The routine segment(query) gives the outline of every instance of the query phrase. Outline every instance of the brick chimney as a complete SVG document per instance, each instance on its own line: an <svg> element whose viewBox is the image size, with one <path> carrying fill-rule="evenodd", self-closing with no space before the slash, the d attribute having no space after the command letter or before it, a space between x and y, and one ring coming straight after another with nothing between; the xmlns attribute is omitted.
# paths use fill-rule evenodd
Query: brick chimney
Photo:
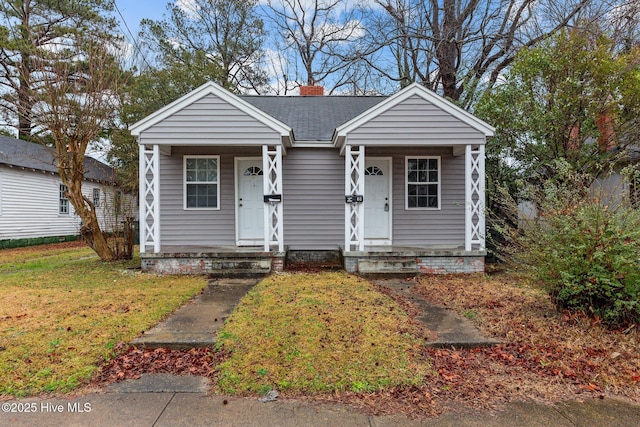
<svg viewBox="0 0 640 427"><path fill-rule="evenodd" d="M599 132L598 143L599 147L601 151L610 151L614 149L617 145L614 128L615 121L612 115L607 112L603 112L598 116L597 121L597 127Z"/></svg>
<svg viewBox="0 0 640 427"><path fill-rule="evenodd" d="M300 96L323 96L324 94L324 87L322 86L310 86L302 85L304 86L300 86Z"/></svg>

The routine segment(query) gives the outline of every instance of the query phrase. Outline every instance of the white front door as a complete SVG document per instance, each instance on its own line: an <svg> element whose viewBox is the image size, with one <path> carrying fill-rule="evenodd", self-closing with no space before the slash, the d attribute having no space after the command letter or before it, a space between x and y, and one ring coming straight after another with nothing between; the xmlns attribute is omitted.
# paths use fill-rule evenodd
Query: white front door
<svg viewBox="0 0 640 427"><path fill-rule="evenodd" d="M391 245L391 223L392 203L390 191L391 185L391 158L367 158L365 162L365 183L364 206L364 232L365 244L370 245Z"/></svg>
<svg viewBox="0 0 640 427"><path fill-rule="evenodd" d="M237 210L236 221L238 245L261 245L264 241L264 211L262 158L252 158L250 159L236 159L237 189L237 201L236 199Z"/></svg>

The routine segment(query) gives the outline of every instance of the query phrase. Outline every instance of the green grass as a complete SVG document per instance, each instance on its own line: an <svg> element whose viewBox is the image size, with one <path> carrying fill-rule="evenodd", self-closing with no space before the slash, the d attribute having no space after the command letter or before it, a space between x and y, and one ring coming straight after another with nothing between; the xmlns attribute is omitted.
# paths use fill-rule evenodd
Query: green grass
<svg viewBox="0 0 640 427"><path fill-rule="evenodd" d="M174 310L207 285L202 277L155 276L128 269L139 264L139 260L114 263L102 263L89 248L31 248L0 250L0 396L26 396L46 392L68 392L88 381L97 370L101 362L112 357L116 343L130 340Z"/></svg>
<svg viewBox="0 0 640 427"><path fill-rule="evenodd" d="M321 274L296 274L271 276L263 281L247 294L231 315L218 335L219 347L230 352L230 356L219 368L218 386L221 392L235 394L263 394L273 388L296 393L309 393L335 391L373 391L400 384L418 384L431 372L429 363L419 356L420 339L416 338L407 316L395 302L375 289L370 283L345 273L325 273Z"/></svg>

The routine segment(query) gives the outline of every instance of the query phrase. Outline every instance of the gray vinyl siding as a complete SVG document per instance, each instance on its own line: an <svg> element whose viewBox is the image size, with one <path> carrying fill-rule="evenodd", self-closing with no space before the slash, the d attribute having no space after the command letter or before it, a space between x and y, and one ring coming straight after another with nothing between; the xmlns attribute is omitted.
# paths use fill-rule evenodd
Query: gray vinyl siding
<svg viewBox="0 0 640 427"><path fill-rule="evenodd" d="M161 241L163 245L193 245L202 246L235 245L235 194L234 157L260 157L260 148L200 147L175 147L171 156L161 156ZM372 157L393 157L393 244L399 246L439 246L456 247L464 245L465 225L464 196L464 156L452 156L451 148L367 148L366 155ZM283 175L284 243L292 250L330 250L344 244L344 159L335 149L291 148L283 158ZM220 210L183 210L183 158L184 154L199 154L220 155ZM405 155L426 156L441 156L441 210L405 210Z"/></svg>
<svg viewBox="0 0 640 427"><path fill-rule="evenodd" d="M484 144L485 139L484 134L465 123L456 117L444 111L418 96L413 96L383 113L351 132L347 137L348 143L356 145L360 143L383 146L398 145L433 145L440 146L456 144Z"/></svg>
<svg viewBox="0 0 640 427"><path fill-rule="evenodd" d="M140 142L145 144L192 145L225 144L229 143L240 145L254 145L280 143L281 139L279 134L242 111L213 95L207 95L142 132L140 136Z"/></svg>
<svg viewBox="0 0 640 427"><path fill-rule="evenodd" d="M393 149L368 147L365 151L367 157L393 157L393 194L393 213L392 244L398 246L440 246L453 247L464 246L465 240L465 162L464 155L453 157L451 148L397 148ZM441 210L405 210L405 199L406 195L405 182L405 156L441 156Z"/></svg>
<svg viewBox="0 0 640 427"><path fill-rule="evenodd" d="M161 177L160 181L161 205L160 213L161 233L160 237L162 245L226 246L236 244L235 225L235 190L234 161L235 157L261 157L261 147L173 147L171 156L161 155ZM183 155L220 155L220 173L219 178L220 192L220 210L185 210L183 195Z"/></svg>
<svg viewBox="0 0 640 427"><path fill-rule="evenodd" d="M283 160L284 242L291 250L316 250L335 249L344 242L344 157L340 157L337 149L293 148L288 150Z"/></svg>

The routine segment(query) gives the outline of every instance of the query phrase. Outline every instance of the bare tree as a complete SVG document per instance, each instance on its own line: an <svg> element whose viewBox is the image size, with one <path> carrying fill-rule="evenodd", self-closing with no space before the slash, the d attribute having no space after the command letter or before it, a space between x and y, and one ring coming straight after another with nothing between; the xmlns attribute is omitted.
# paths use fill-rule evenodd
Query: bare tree
<svg viewBox="0 0 640 427"><path fill-rule="evenodd" d="M58 172L63 183L68 189L67 196L82 221L81 235L102 260L110 261L117 258L100 226L93 201L84 195L82 189L85 173L85 155L90 143L98 138L105 130L113 127L118 109L116 93L125 78L114 55L110 53L114 46L105 45L104 41L87 33L63 50L40 49L34 60L38 75L39 87L31 93L34 100L34 123L53 144L56 156Z"/></svg>
<svg viewBox="0 0 640 427"><path fill-rule="evenodd" d="M612 36L622 51L628 52L632 50L634 46L640 46L640 0L629 0L621 2L621 4L613 6L606 18L605 26L611 29Z"/></svg>
<svg viewBox="0 0 640 427"><path fill-rule="evenodd" d="M291 55L289 60L294 63L300 62L304 76L287 76L287 81L295 80L298 84L315 85L322 82L328 83L331 77L334 88L345 81L345 76L349 74L349 68L357 57L357 41L364 33L360 10L350 2L335 0L268 0L269 17L273 22L286 52Z"/></svg>
<svg viewBox="0 0 640 427"><path fill-rule="evenodd" d="M384 50L394 57L396 62L393 67L384 67L369 58L369 64L403 86L411 82L418 81L465 106L472 104L478 85L489 87L495 84L501 74L513 61L518 51L533 46L558 30L569 25L593 0L571 0L564 2L546 0L375 0L384 11L371 20L378 25L369 25L371 43L369 53Z"/></svg>
<svg viewBox="0 0 640 427"><path fill-rule="evenodd" d="M258 0L193 0L189 2L174 2L167 4L168 16L160 21L142 20L143 35L160 53L160 62L166 66L179 62L189 65L184 59L206 57L212 64L221 68L222 74L219 83L231 90L250 89L261 92L266 81L265 73L261 68L264 28L263 22L257 14L255 8Z"/></svg>

